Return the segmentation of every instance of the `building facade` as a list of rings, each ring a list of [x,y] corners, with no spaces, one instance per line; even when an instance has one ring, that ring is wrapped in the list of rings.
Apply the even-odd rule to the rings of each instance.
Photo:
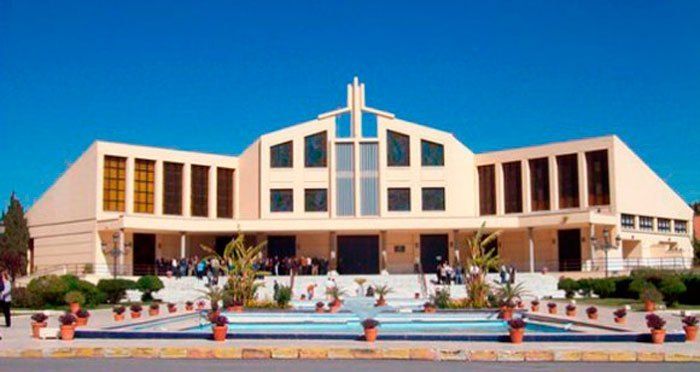
[[[242,232],[252,241],[267,241],[266,256],[298,256],[324,258],[341,274],[410,273],[417,269],[431,272],[443,260],[459,266],[464,259],[464,242],[480,225],[502,232],[494,246],[503,260],[523,271],[623,270],[639,266],[688,267],[692,261],[691,228],[693,210],[615,135],[476,154],[447,132],[402,120],[393,114],[366,106],[364,85],[355,80],[347,86],[347,106],[319,115],[315,119],[262,135],[239,156],[226,156],[98,141],[93,143],[34,205],[28,213],[31,236],[32,268],[87,264],[97,271],[137,272],[152,265],[157,258],[177,258],[203,254],[201,244],[220,249],[235,235]]]

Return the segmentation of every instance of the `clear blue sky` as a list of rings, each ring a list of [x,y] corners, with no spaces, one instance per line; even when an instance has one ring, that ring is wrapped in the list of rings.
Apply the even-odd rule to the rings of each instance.
[[[252,5],[234,5],[234,1],[54,1],[0,0],[0,149],[4,157],[0,165],[0,207],[13,189],[28,206],[96,139],[238,155],[259,134],[308,119],[344,103],[345,85],[356,74],[366,83],[368,104],[396,113],[401,118],[451,131],[475,152],[617,133],[663,178],[688,201],[700,199],[700,1],[527,1],[411,4],[405,1],[381,5],[374,1],[292,1],[293,6],[259,1]]]

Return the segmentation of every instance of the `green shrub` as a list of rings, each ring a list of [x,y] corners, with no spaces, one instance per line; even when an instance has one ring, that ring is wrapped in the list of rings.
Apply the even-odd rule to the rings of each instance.
[[[663,300],[663,296],[654,285],[649,284],[641,290],[639,295],[639,299],[643,301],[650,301],[655,303],[659,303]]]
[[[435,292],[431,299],[432,301],[438,308],[442,309],[449,308],[451,300],[451,295],[448,287],[443,289],[437,288]]]
[[[558,284],[558,289],[565,291],[565,298],[570,299],[574,297],[579,288],[579,285],[577,281],[571,278],[561,277]]]
[[[680,295],[679,300],[680,303],[692,305],[700,305],[700,273],[686,272],[679,276],[686,288],[686,291]]]
[[[291,287],[287,286],[280,286],[276,294],[274,299],[280,308],[286,308],[291,300],[292,296],[292,291]]]
[[[12,299],[12,303],[13,307],[18,308],[36,309],[40,309],[44,307],[43,299],[33,293],[24,287],[16,287],[12,289],[11,293]]]
[[[615,293],[616,285],[614,280],[609,278],[603,279],[597,279],[592,281],[592,285],[593,291],[598,297],[603,298],[609,298]]]
[[[126,297],[126,290],[135,289],[137,287],[135,282],[131,280],[121,279],[103,279],[98,282],[97,287],[104,295],[107,302],[112,304],[116,304]]]
[[[164,284],[162,282],[157,276],[151,275],[145,275],[138,279],[136,283],[138,289],[143,293],[141,299],[143,301],[149,301],[153,299],[153,293],[158,291],[164,288]]]
[[[623,277],[616,277],[612,278],[615,284],[615,291],[612,297],[621,298],[625,298],[634,299],[638,298],[638,294],[630,290],[630,285],[633,279],[627,275]]]
[[[593,286],[595,279],[583,278],[585,279],[579,279],[578,282],[579,293],[583,296],[586,297],[591,297],[591,296],[593,292]]]
[[[65,274],[59,278],[66,284],[68,291],[80,291],[85,297],[85,305],[92,307],[96,306],[105,301],[106,296],[93,284],[87,281],[80,279],[74,275],[70,274]]]
[[[669,276],[663,278],[660,283],[658,288],[664,298],[665,303],[669,306],[671,306],[678,303],[678,300],[683,293],[686,292],[686,287],[679,277],[675,275]]]
[[[85,303],[85,297],[81,292],[77,291],[70,291],[64,296],[64,300],[66,304],[77,303],[83,306]]]
[[[48,305],[59,306],[64,305],[64,297],[69,289],[65,282],[57,276],[53,275],[49,275],[32,279],[27,286],[27,290],[39,298],[40,298],[44,305]]]

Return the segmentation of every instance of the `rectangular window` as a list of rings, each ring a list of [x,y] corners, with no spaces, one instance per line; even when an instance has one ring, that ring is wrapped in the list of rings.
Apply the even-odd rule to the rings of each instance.
[[[337,143],[335,155],[336,167],[336,180],[337,184],[336,191],[336,214],[339,216],[351,216],[355,214],[355,204],[354,151],[354,145],[351,143]]]
[[[163,177],[163,213],[170,215],[182,215],[182,199],[183,177],[183,164],[176,163],[164,162],[163,167],[164,174]]]
[[[688,232],[687,227],[687,221],[681,220],[674,220],[674,229],[675,233],[681,234],[685,234]]]
[[[103,211],[112,211],[125,212],[125,197],[126,175],[126,158],[111,156],[105,156],[103,170]]]
[[[444,188],[422,188],[422,211],[445,211],[445,192]]]
[[[387,132],[387,166],[410,166],[410,136],[389,130]]]
[[[208,194],[209,172],[209,167],[207,166],[191,165],[191,216],[208,217]]]
[[[558,179],[559,193],[559,209],[575,208],[579,207],[578,167],[577,154],[571,154],[569,155],[565,155],[557,156]]]
[[[388,195],[388,211],[411,211],[411,205],[410,188],[389,188],[387,193]]]
[[[593,206],[610,204],[609,172],[608,163],[608,154],[607,150],[598,150],[600,151],[587,152],[586,155],[587,168],[589,205]]]
[[[639,219],[639,229],[641,230],[648,231],[652,231],[653,229],[653,217],[645,216],[640,216]]]
[[[293,141],[289,141],[284,143],[273,146],[270,149],[270,168],[289,168],[293,167]]]
[[[293,189],[270,189],[270,212],[293,212]]]
[[[217,168],[217,218],[233,218],[233,197],[234,175],[234,170],[225,168]]]
[[[305,167],[313,168],[320,167],[327,167],[327,135],[325,131],[311,135],[305,137]]]
[[[658,218],[657,221],[657,231],[662,232],[670,232],[671,230],[671,223],[670,219],[662,218]]]
[[[634,215],[626,214],[621,214],[621,225],[623,229],[634,229],[635,227],[635,219]]]
[[[421,140],[421,160],[422,166],[444,166],[444,149],[443,145],[425,140]]]
[[[134,180],[134,213],[154,213],[154,183],[155,161],[140,159],[135,159]]]
[[[531,207],[532,211],[544,211],[550,209],[550,198],[549,175],[549,162],[548,158],[529,159],[531,192]]]
[[[522,213],[522,181],[521,162],[516,161],[503,164],[504,180],[505,213]]]
[[[305,189],[305,212],[323,212],[327,211],[327,189]]]
[[[478,166],[479,188],[479,205],[480,215],[492,215],[496,214],[495,180],[495,165]]]

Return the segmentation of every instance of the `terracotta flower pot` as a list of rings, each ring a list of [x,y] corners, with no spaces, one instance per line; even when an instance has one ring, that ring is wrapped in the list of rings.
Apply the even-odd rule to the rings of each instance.
[[[244,310],[244,306],[240,305],[234,305],[232,308],[232,312],[237,313],[242,313]]]
[[[149,312],[149,316],[155,316],[159,315],[159,309],[149,309],[148,314]]]
[[[509,331],[511,342],[511,343],[518,344],[522,343],[524,335],[524,328],[514,329],[510,328]]]
[[[175,307],[169,307],[168,310],[169,313],[175,313],[177,312],[177,308]]]
[[[557,314],[557,308],[556,306],[554,307],[548,307],[548,313],[551,314]]]
[[[567,309],[566,311],[566,315],[570,317],[575,317],[576,315],[576,310],[569,310]]]
[[[698,326],[685,326],[682,328],[684,328],[686,336],[686,341],[690,341],[691,342],[696,340],[697,334]]]
[[[593,320],[597,320],[598,318],[598,313],[589,313],[587,314],[589,319]]]
[[[373,342],[376,340],[377,336],[377,328],[375,327],[373,328],[364,328],[364,336],[366,341],[369,342]]]
[[[647,312],[653,312],[655,309],[655,304],[653,301],[645,300],[644,303],[644,311]]]
[[[436,313],[437,309],[434,307],[424,307],[424,312],[427,313]]]
[[[76,326],[86,326],[88,323],[88,318],[86,317],[87,318],[76,317],[75,327]]]
[[[119,314],[115,313],[114,316],[114,320],[118,322],[123,321],[125,317],[125,314]]]
[[[193,311],[194,309],[194,305],[187,305],[186,303],[185,308],[185,310],[188,311]]]
[[[228,326],[212,326],[213,333],[213,337],[214,341],[217,341],[222,342],[226,340],[227,330],[228,330]]]
[[[615,317],[614,319],[615,323],[620,324],[625,324],[626,320],[626,318],[624,317]]]
[[[141,317],[141,312],[133,312],[133,310],[130,314],[132,319],[136,319]]]
[[[81,308],[79,303],[70,303],[69,305],[69,309],[70,313],[74,314],[78,312],[80,309]]]
[[[665,339],[666,331],[663,329],[652,329],[651,331],[651,335],[652,343],[655,344],[663,344]]]
[[[325,312],[323,307],[316,307],[315,310],[316,313],[323,313]]]
[[[538,312],[539,310],[539,305],[531,305],[531,311],[534,312]]]
[[[40,329],[43,328],[44,328],[47,326],[47,322],[42,322],[40,323],[34,322],[31,323],[32,331],[32,336],[35,338],[39,338]]]
[[[197,310],[202,310],[204,309],[204,305],[202,304],[197,304]]]
[[[376,307],[385,306],[386,306],[386,303],[385,299],[378,299],[375,304]]]
[[[517,308],[522,309],[525,307],[524,303],[521,301],[520,300],[517,304]]]
[[[513,316],[513,314],[514,308],[505,306],[503,307],[501,307],[500,314],[501,319],[506,320],[511,320]]]
[[[74,338],[75,333],[75,329],[73,325],[61,325],[60,327],[60,331],[61,339],[66,341],[73,340]]]

